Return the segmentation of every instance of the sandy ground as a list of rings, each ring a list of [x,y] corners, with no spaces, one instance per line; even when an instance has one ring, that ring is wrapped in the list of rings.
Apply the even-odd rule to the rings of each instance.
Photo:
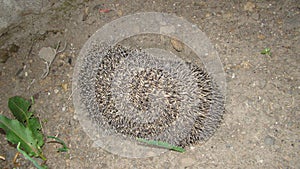
[[[172,168],[300,168],[300,109],[299,105],[300,95],[300,55],[300,19],[300,2],[296,0],[292,1],[259,0],[255,1],[150,1],[109,1],[67,0],[63,2],[53,1],[51,7],[43,13],[36,15],[27,15],[20,24],[0,37],[0,43],[3,49],[8,49],[10,56],[4,63],[0,63],[0,103],[3,114],[11,117],[7,107],[8,98],[18,95],[28,98],[33,95],[36,102],[33,108],[43,124],[43,130],[46,135],[56,135],[66,142],[70,149],[69,153],[56,153],[57,144],[46,144],[43,149],[48,160],[47,165],[51,168]],[[203,145],[197,145],[182,154],[175,152],[167,152],[159,156],[142,159],[134,159],[117,156],[98,148],[92,148],[92,142],[83,130],[78,121],[74,119],[74,109],[71,90],[73,69],[81,47],[91,35],[105,24],[123,16],[140,12],[149,12],[152,11],[170,13],[184,18],[197,26],[207,35],[218,52],[226,74],[227,85],[226,106],[227,112],[224,117],[224,121],[213,137]],[[41,79],[45,66],[44,61],[37,55],[42,47],[55,47],[59,41],[68,44],[66,50],[59,54],[51,66],[49,74],[45,79]],[[12,159],[16,152],[15,148],[5,140],[5,134],[0,134],[0,155],[6,157],[6,161],[0,160],[0,168],[13,168]],[[34,168],[31,163],[19,157],[19,168]],[[271,48],[272,56],[263,55],[259,52],[267,47]],[[20,48],[15,50],[9,48],[12,43]],[[108,8],[109,12],[98,12]]]

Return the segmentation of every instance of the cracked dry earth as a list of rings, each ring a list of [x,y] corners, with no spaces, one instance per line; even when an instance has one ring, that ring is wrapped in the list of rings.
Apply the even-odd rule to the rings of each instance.
[[[63,2],[52,0],[44,11],[38,14],[27,14],[20,24],[10,29],[0,37],[1,49],[7,49],[9,57],[0,63],[0,96],[1,114],[11,117],[7,105],[8,98],[17,95],[27,98],[34,97],[36,102],[33,108],[42,122],[43,130],[46,135],[56,135],[67,143],[70,149],[69,153],[56,153],[57,144],[46,144],[43,148],[45,155],[48,159],[47,164],[50,168],[139,168],[245,168],[300,168],[300,109],[299,105],[300,95],[300,37],[300,1],[269,0],[245,1],[241,0],[225,1],[144,1],[115,1],[67,0]],[[134,159],[121,157],[92,146],[92,142],[83,130],[78,121],[73,118],[74,114],[71,85],[73,69],[81,47],[93,33],[107,23],[126,15],[150,11],[170,13],[186,19],[197,26],[207,35],[218,52],[226,74],[227,85],[226,106],[227,112],[219,129],[205,144],[192,146],[184,154],[170,151],[155,157]],[[32,164],[21,156],[17,158],[18,165],[14,166],[12,160],[17,150],[5,140],[5,134],[0,134],[0,155],[6,158],[0,161],[0,168],[34,168]],[[42,79],[45,67],[44,61],[38,55],[42,47],[55,47],[60,40],[62,44],[67,43],[66,50],[57,55],[46,78]],[[272,55],[263,55],[259,53],[268,46],[271,50]],[[111,11],[102,11],[109,8]]]

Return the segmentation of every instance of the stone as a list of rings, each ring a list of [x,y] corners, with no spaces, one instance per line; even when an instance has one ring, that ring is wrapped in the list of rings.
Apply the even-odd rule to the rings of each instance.
[[[244,10],[246,11],[253,12],[254,7],[255,9],[255,4],[251,2],[247,2],[244,6]]]
[[[62,85],[61,83],[61,86],[65,92],[68,90],[68,84],[67,83],[63,83]]]
[[[182,43],[182,42],[179,41],[175,39],[171,39],[171,43],[173,47],[177,52],[181,52],[182,51],[184,47]]]
[[[46,62],[51,63],[55,57],[56,53],[56,50],[50,47],[43,47],[39,52],[39,54],[38,54],[40,58],[44,59]]]
[[[264,142],[266,145],[274,145],[275,143],[275,138],[272,137],[268,135],[268,136],[265,137]]]

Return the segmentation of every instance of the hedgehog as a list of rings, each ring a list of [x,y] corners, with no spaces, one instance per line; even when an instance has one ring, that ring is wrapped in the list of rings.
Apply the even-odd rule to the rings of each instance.
[[[79,86],[82,102],[88,110],[89,118],[99,127],[109,134],[118,133],[126,137],[133,138],[140,138],[163,141],[167,142],[171,144],[184,147],[203,142],[209,139],[215,132],[222,120],[225,111],[224,106],[224,98],[213,79],[204,68],[180,58],[164,59],[152,55],[140,49],[134,49],[125,47],[120,45],[110,46],[105,46],[93,43],[84,59],[79,76]]]

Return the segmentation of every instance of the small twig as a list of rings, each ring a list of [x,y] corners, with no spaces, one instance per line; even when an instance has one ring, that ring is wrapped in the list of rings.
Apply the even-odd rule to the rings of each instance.
[[[70,96],[69,95],[68,100],[72,100],[71,99],[74,93],[74,90],[77,90],[77,87],[75,87],[73,91],[72,89]]]
[[[34,40],[33,40],[30,47],[29,51],[26,57],[26,59],[29,57],[32,51],[33,47],[35,43]]]
[[[18,157],[20,153],[18,152],[17,152],[14,157],[13,159],[13,163],[14,165],[18,165],[17,160]]]
[[[29,90],[35,81],[35,79],[33,79],[27,88],[27,90]]]
[[[41,79],[44,79],[49,73],[51,64],[52,64],[55,59],[57,55],[65,51],[65,50],[67,46],[67,42],[65,42],[64,48],[62,50],[58,51],[58,50],[60,46],[61,41],[59,41],[57,46],[55,50],[54,58],[48,63],[49,62],[45,62],[46,66],[46,71],[41,77]]]
[[[44,72],[44,73],[41,77],[41,79],[44,79],[49,73],[50,66],[49,66],[48,62],[44,62],[46,65],[46,72]]]
[[[64,48],[62,50],[58,51],[57,51],[60,46],[60,45],[58,45],[56,50],[56,52],[57,50],[56,55],[61,53],[64,52],[67,46],[67,42],[65,42]],[[60,44],[60,40],[59,43]]]
[[[5,161],[5,157],[0,155],[0,159]]]

